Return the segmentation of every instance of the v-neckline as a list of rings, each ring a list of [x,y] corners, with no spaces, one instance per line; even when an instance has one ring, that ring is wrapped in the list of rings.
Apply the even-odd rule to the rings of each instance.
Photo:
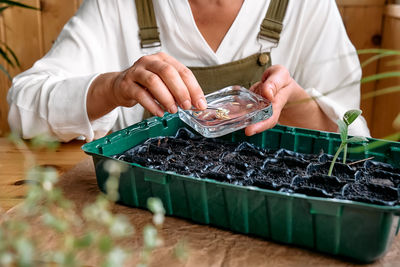
[[[206,49],[207,55],[211,56],[214,63],[219,63],[221,53],[229,43],[230,37],[235,31],[239,31],[238,26],[240,22],[240,18],[246,7],[248,1],[244,0],[244,1],[239,11],[232,24],[229,28],[215,52],[210,46],[198,28],[196,23],[188,0],[183,0],[184,6],[182,12],[179,16],[184,21],[180,26],[184,32],[190,32],[195,33],[195,37],[196,41],[195,44],[191,43],[189,44],[194,50],[196,52]]]

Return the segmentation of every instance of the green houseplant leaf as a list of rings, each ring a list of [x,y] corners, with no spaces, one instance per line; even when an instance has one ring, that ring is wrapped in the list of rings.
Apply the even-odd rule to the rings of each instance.
[[[32,6],[26,5],[16,1],[8,0],[0,0],[0,4],[5,4],[8,6],[3,7],[1,11],[3,11],[7,8],[13,6],[15,6],[29,9],[38,10],[40,10],[37,8]]]
[[[347,138],[347,142],[348,144],[352,143],[356,143],[367,142],[368,140],[367,138],[360,136],[356,136],[352,137],[348,139]]]
[[[358,109],[354,109],[346,112],[343,117],[343,120],[346,124],[348,126],[351,124],[361,115],[362,111]]]

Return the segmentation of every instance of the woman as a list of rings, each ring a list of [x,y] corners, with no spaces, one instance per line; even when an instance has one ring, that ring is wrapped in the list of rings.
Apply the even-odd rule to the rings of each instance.
[[[247,127],[245,131],[247,135],[253,135],[272,127],[278,122],[283,124],[327,131],[337,131],[335,121],[343,115],[346,110],[359,107],[360,92],[358,83],[361,73],[357,55],[347,36],[334,0],[321,1],[317,0],[289,1],[285,0],[258,1],[254,0],[172,0],[166,1],[134,0],[86,0],[80,9],[64,28],[50,52],[30,69],[15,78],[8,95],[10,107],[9,122],[12,130],[21,132],[24,138],[30,138],[38,134],[47,132],[64,141],[83,136],[88,141],[101,137],[111,130],[120,129],[137,122],[147,116],[143,109],[156,116],[162,116],[165,110],[171,113],[177,112],[177,105],[186,110],[194,106],[200,109],[206,108],[204,94],[229,85],[239,84],[247,87],[272,101],[274,114],[270,119]],[[365,120],[361,118],[350,129],[350,134],[369,136]]]

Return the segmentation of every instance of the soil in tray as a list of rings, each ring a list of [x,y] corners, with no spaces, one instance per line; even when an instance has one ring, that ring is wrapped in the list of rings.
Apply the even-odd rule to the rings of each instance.
[[[294,187],[294,191],[298,193],[303,193],[307,195],[321,197],[328,197],[341,196],[342,188],[347,184],[334,176],[322,175],[313,175],[306,177],[301,177],[299,176],[294,179],[292,185]]]
[[[347,165],[339,162],[336,162],[334,166],[332,174],[338,178],[342,181],[354,181],[355,170]],[[310,164],[307,169],[307,174],[310,175],[323,175],[328,173],[330,166],[331,162],[324,162],[326,163],[314,164]]]
[[[313,155],[294,152],[284,149],[275,151],[259,148],[247,142],[237,143],[232,143],[217,139],[208,139],[194,134],[187,129],[183,128],[178,130],[176,137],[162,137],[152,138],[121,154],[115,155],[114,158],[125,161],[137,163],[143,166],[164,171],[169,171],[198,178],[206,178],[238,185],[249,186],[255,186],[266,189],[300,193],[312,196],[346,199],[383,205],[397,205],[399,200],[397,188],[400,184],[400,170],[390,165],[372,161],[351,166],[340,163],[336,163],[332,176],[326,176],[332,157],[325,154]]]
[[[355,176],[357,182],[364,182],[374,184],[392,187],[395,188],[399,188],[400,184],[400,174],[398,174],[381,170],[377,169],[379,170],[367,171],[358,171]]]
[[[364,202],[375,204],[384,205],[395,205],[398,201],[398,190],[391,187],[381,185],[361,183],[351,183],[346,185],[343,189],[343,196],[346,199]]]

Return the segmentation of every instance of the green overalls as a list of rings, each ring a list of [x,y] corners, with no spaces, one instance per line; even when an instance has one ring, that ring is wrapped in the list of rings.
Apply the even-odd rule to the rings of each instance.
[[[270,52],[260,51],[260,52],[239,60],[224,64],[204,67],[188,67],[193,73],[203,90],[204,94],[208,94],[222,88],[232,85],[240,85],[247,88],[260,80],[265,70],[271,66],[271,59]],[[142,49],[152,47],[161,46],[152,0],[135,0],[137,11],[139,30],[139,35]],[[283,25],[282,23],[284,18],[289,0],[271,0],[267,13],[260,27],[258,38],[271,40],[277,45],[279,41]],[[149,114],[146,111],[144,117],[147,118]]]

